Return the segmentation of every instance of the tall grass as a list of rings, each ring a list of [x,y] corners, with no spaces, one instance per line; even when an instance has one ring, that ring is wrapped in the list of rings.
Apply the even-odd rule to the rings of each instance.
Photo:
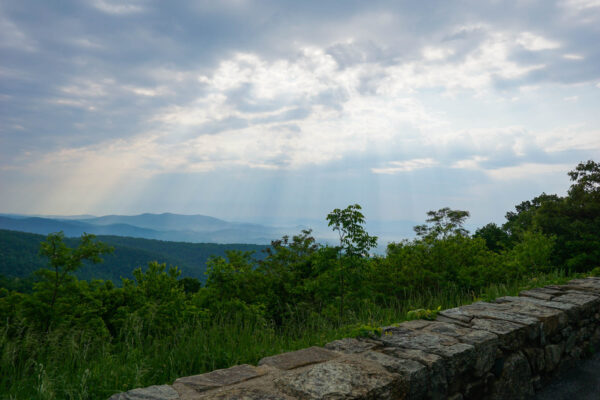
[[[0,326],[0,399],[105,399],[116,392],[157,384],[172,383],[177,377],[201,373],[242,363],[256,364],[262,357],[324,343],[347,336],[356,325],[384,326],[405,320],[408,311],[415,309],[449,308],[481,300],[490,300],[500,296],[515,295],[521,290],[531,287],[562,283],[574,277],[561,272],[555,272],[504,284],[492,284],[477,294],[454,286],[440,292],[431,291],[407,293],[404,302],[397,301],[376,307],[368,303],[348,311],[343,322],[320,315],[300,316],[279,327],[235,316],[223,316],[211,321],[189,320],[168,334],[156,337],[143,337],[144,321],[138,321],[122,332],[120,338],[109,341],[76,331],[53,331],[47,334],[24,333],[20,335],[9,335],[9,328],[13,331],[19,327]]]

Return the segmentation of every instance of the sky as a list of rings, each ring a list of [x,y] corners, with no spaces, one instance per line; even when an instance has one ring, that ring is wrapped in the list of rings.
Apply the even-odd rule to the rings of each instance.
[[[471,224],[501,223],[507,210],[543,192],[564,195],[570,184],[567,173],[581,161],[600,158],[600,0],[430,1],[266,1],[233,0],[205,1],[97,0],[59,1],[1,0],[0,13],[0,212],[35,214],[137,214],[142,212],[204,214],[231,220],[276,223],[304,220],[323,220],[331,209],[359,203],[368,221],[424,221],[426,211],[447,207],[471,211]]]

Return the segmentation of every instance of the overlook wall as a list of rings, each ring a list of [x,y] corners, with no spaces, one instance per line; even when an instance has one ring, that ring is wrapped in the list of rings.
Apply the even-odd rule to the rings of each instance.
[[[264,358],[257,366],[241,365],[200,375],[179,378],[171,385],[153,386],[113,395],[109,400],[183,400],[218,399],[223,400],[360,399],[527,399],[551,379],[554,373],[596,350],[600,344],[600,278],[575,279],[562,286],[549,286],[521,292],[519,297],[502,297],[491,303],[480,302],[440,312],[436,321],[415,320],[383,328],[383,336],[373,339],[341,339],[320,347],[314,347]]]

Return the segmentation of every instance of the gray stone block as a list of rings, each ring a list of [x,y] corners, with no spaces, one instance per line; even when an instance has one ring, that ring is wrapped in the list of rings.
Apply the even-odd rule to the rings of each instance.
[[[523,400],[531,398],[534,393],[531,370],[529,364],[524,356],[519,351],[509,356],[504,362],[502,373],[494,383],[489,398],[493,400],[506,400],[510,399],[517,400]]]
[[[312,364],[328,361],[339,356],[339,354],[335,352],[319,347],[311,347],[309,348],[303,349],[296,351],[281,354],[264,358],[260,360],[259,365],[268,365],[279,369],[286,370],[292,369]]]
[[[262,376],[266,372],[250,365],[244,364],[225,369],[216,370],[209,373],[179,378],[173,384],[174,388],[181,392],[186,388],[191,389],[197,392],[202,392],[238,383]],[[178,388],[183,385],[185,388]]]
[[[176,391],[169,385],[159,385],[143,388],[139,388],[131,390],[127,392],[115,394],[108,399],[110,400],[179,400],[180,398],[177,391]]]
[[[374,349],[379,346],[377,343],[367,340],[360,340],[353,338],[346,338],[327,343],[324,347],[329,350],[347,354],[361,353],[370,350]]]
[[[310,400],[315,399],[391,399],[400,397],[400,381],[398,376],[388,372],[383,368],[372,363],[348,359],[339,359],[318,364],[306,369],[286,373],[275,381],[275,385],[287,394],[302,399]]]

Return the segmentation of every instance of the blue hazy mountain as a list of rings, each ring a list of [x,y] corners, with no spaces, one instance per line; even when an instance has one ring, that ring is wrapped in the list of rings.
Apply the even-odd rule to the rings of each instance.
[[[63,231],[67,237],[79,236],[84,233],[89,233],[97,235],[113,235],[172,241],[203,243],[243,243],[266,244],[286,233],[277,228],[257,224],[241,223],[234,223],[203,215],[184,215],[166,213],[162,214],[143,214],[132,216],[113,215],[89,218],[89,216],[79,219],[71,217],[46,218],[3,214],[0,218],[0,229],[4,229],[41,234]]]
[[[83,219],[79,221],[99,225],[125,224],[160,231],[192,231],[196,232],[209,231],[236,230],[237,229],[261,232],[273,231],[273,228],[264,225],[245,223],[235,223],[204,215],[185,215],[169,213],[155,214],[146,213],[138,215],[130,216],[112,215]]]

